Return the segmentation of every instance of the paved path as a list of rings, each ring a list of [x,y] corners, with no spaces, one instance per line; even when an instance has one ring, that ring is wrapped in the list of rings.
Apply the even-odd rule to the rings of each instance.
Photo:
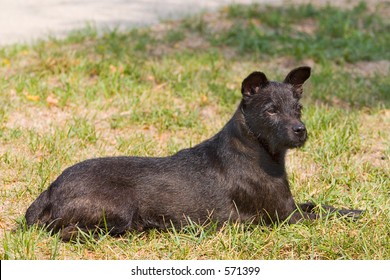
[[[92,24],[99,28],[106,27],[110,28],[117,27],[121,28],[152,24],[156,23],[162,19],[183,17],[187,15],[206,10],[213,10],[230,3],[241,3],[246,4],[255,2],[266,3],[279,3],[283,0],[170,0],[61,0],[0,0],[0,45],[6,45],[16,43],[30,43],[37,39],[41,38],[45,39],[48,35],[61,36],[72,30],[83,28],[88,23]]]

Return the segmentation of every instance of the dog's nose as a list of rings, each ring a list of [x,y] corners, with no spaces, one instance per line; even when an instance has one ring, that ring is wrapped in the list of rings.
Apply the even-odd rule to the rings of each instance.
[[[305,126],[302,124],[296,124],[298,125],[294,125],[292,128],[292,130],[293,130],[295,134],[300,135],[302,135],[306,130]]]

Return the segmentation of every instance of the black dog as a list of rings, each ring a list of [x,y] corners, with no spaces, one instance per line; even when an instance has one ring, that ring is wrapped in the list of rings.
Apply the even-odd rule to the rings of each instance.
[[[299,147],[305,143],[307,136],[306,128],[301,121],[301,107],[299,100],[302,94],[302,85],[310,76],[310,67],[301,67],[291,71],[282,83],[268,80],[263,72],[253,72],[242,83],[242,100],[237,110],[229,122],[215,136],[192,148],[182,150],[172,156],[160,158],[130,157],[114,157],[90,159],[77,164],[65,170],[32,204],[25,213],[28,226],[37,223],[55,231],[61,230],[61,238],[69,241],[78,230],[86,231],[105,227],[113,236],[131,230],[144,230],[152,228],[164,229],[170,226],[180,227],[186,225],[189,219],[197,223],[203,223],[210,219],[220,223],[228,221],[272,222],[286,220],[291,224],[303,219],[315,219],[319,216],[312,210],[316,207],[310,203],[303,204],[297,207],[291,193],[285,169],[285,157],[287,149]],[[337,212],[342,215],[359,216],[360,210],[337,210],[328,206],[323,206],[328,212]]]

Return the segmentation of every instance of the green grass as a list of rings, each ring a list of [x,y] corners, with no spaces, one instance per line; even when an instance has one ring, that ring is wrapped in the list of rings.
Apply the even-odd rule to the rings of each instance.
[[[166,22],[157,26],[123,32],[108,30],[101,35],[91,26],[74,32],[62,40],[52,38],[32,45],[17,45],[0,48],[0,259],[390,259],[389,134],[390,129],[389,16],[383,10],[361,3],[350,9],[340,9],[330,6],[321,8],[310,5],[273,7],[259,5],[243,6],[233,5],[213,14],[201,14],[178,21]],[[180,231],[133,233],[117,238],[103,234],[84,236],[84,242],[62,243],[57,236],[35,227],[23,227],[23,215],[30,204],[67,166],[91,157],[118,155],[163,156],[194,145],[216,133],[232,115],[240,99],[241,80],[254,70],[264,71],[269,78],[280,80],[293,68],[306,63],[313,67],[313,75],[305,86],[303,119],[309,131],[309,140],[305,146],[288,154],[288,169],[293,195],[299,203],[310,200],[340,207],[366,209],[364,216],[357,223],[335,217],[293,225],[266,226],[229,224],[217,231],[213,225],[207,227],[194,225]]]
[[[249,51],[265,55],[277,56],[281,54],[293,56],[300,59],[310,57],[319,61],[325,61],[329,60],[353,62],[361,60],[382,59],[389,59],[388,45],[389,39],[388,24],[379,16],[367,13],[367,5],[362,2],[350,10],[343,10],[329,6],[322,9],[317,9],[310,4],[303,6],[288,6],[284,8],[265,8],[259,5],[251,9],[241,6],[232,6],[228,11],[228,17],[237,21],[230,30],[216,39],[216,43],[226,42],[230,45],[238,47],[239,51],[244,53]],[[296,27],[301,24],[301,28]]]

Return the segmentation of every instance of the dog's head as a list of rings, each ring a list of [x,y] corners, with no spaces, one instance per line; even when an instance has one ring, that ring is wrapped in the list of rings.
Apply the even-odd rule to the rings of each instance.
[[[310,76],[311,68],[306,66],[297,68],[291,71],[282,82],[269,81],[264,73],[260,72],[254,72],[247,77],[242,83],[242,90],[243,99],[241,104],[241,108],[248,128],[259,140],[264,145],[274,154],[284,149],[299,147],[303,145],[307,138],[307,134],[305,126],[301,120],[301,111],[302,107],[299,101],[302,95],[302,87],[304,83]]]

